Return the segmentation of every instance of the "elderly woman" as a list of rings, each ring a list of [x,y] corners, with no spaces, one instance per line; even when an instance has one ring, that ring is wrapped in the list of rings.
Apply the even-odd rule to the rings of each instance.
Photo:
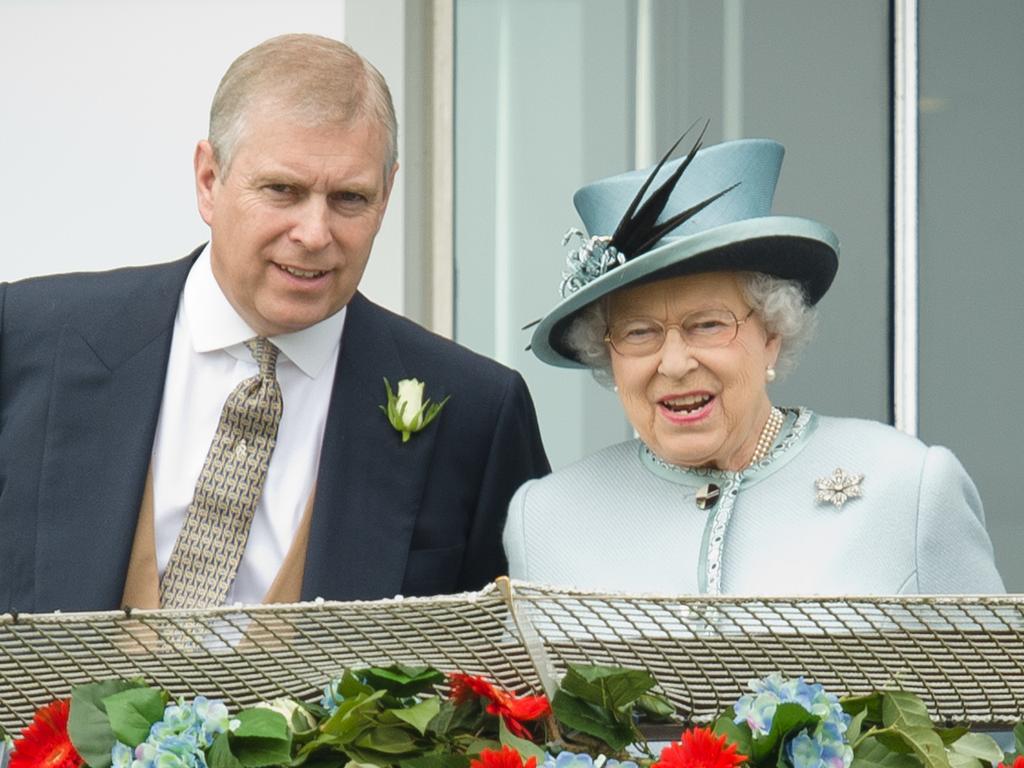
[[[830,229],[810,220],[769,214],[782,159],[783,147],[769,140],[745,140],[699,149],[699,140],[687,157],[646,172],[625,173],[581,188],[574,201],[591,237],[571,254],[562,287],[563,299],[536,327],[531,348],[542,361],[559,366],[589,368],[612,381],[638,439],[611,446],[545,478],[524,484],[511,502],[504,540],[512,577],[559,586],[638,593],[767,594],[1002,593],[976,488],[954,455],[876,422],[820,416],[807,409],[774,406],[766,387],[791,361],[813,324],[815,305],[830,286],[838,265],[838,242]]]

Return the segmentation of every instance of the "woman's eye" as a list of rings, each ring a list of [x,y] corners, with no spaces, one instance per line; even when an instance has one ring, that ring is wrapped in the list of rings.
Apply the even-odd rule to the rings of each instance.
[[[723,331],[727,328],[727,324],[719,320],[702,320],[693,323],[687,324],[686,329],[687,333],[692,333],[704,335],[718,333]]]
[[[659,332],[658,327],[651,325],[643,325],[641,326],[631,326],[622,330],[621,335],[624,340],[633,342],[646,340],[657,336]]]

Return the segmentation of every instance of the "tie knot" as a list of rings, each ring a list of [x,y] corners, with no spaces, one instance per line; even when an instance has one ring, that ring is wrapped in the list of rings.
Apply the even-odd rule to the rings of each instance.
[[[276,362],[279,351],[277,347],[267,339],[263,337],[258,337],[245,342],[253,357],[259,366],[261,378],[274,380],[276,376]]]

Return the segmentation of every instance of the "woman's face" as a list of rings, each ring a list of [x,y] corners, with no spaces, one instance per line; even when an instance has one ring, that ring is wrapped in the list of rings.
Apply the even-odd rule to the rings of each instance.
[[[766,391],[766,369],[776,363],[780,342],[777,336],[769,339],[758,315],[750,313],[736,273],[722,272],[683,276],[621,290],[609,296],[608,326],[639,318],[652,318],[667,324],[677,323],[685,316],[697,310],[728,309],[739,319],[750,318],[739,325],[736,337],[725,346],[709,348],[687,346],[676,327],[668,329],[662,349],[642,357],[624,356],[609,346],[613,377],[627,417],[645,444],[664,461],[686,467],[706,466],[735,471],[748,464],[771,407]]]

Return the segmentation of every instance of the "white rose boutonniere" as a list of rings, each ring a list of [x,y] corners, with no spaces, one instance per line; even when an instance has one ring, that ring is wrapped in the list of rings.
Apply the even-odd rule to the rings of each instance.
[[[439,403],[431,403],[430,399],[424,399],[425,383],[415,379],[403,379],[398,381],[397,396],[393,391],[386,376],[384,380],[387,394],[387,404],[379,406],[386,415],[393,428],[402,434],[402,441],[407,442],[412,434],[421,430],[433,421],[447,402],[450,396]]]

